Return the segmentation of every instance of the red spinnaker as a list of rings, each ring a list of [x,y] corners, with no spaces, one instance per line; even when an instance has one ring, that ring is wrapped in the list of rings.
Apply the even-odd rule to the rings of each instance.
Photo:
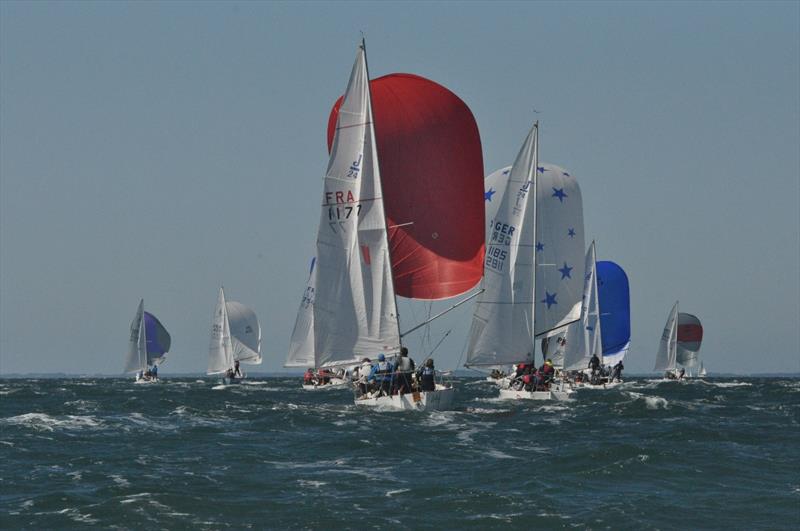
[[[482,148],[477,125],[467,105],[448,89],[427,79],[412,74],[392,74],[370,81],[377,146],[396,295],[427,300],[452,297],[468,291],[481,281],[485,244]],[[342,97],[334,105],[329,118],[327,139],[330,152]]]

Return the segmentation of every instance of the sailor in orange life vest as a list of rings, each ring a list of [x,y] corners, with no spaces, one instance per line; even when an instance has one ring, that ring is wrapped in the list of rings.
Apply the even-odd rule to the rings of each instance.
[[[314,383],[315,377],[314,379],[314,374],[311,368],[308,368],[303,377],[303,383],[306,385],[313,385]]]

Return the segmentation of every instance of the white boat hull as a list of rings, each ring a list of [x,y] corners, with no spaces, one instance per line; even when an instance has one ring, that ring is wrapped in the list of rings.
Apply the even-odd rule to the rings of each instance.
[[[397,395],[374,397],[360,397],[355,399],[355,405],[382,409],[414,411],[439,411],[451,409],[454,395],[454,389],[437,383],[435,391],[431,391],[415,393],[406,393],[402,395]]]
[[[573,384],[577,389],[591,389],[596,390],[609,389],[617,387],[622,385],[623,381],[615,381],[599,384],[593,384],[585,382]]]
[[[569,400],[574,392],[572,389],[540,391],[531,391],[507,389],[500,389],[500,393],[499,398],[503,400],[549,400],[562,401]]]
[[[349,386],[350,382],[346,380],[339,378],[331,378],[330,383],[322,385],[306,384],[302,384],[302,389],[312,391],[317,390],[325,390],[335,388],[344,388]]]

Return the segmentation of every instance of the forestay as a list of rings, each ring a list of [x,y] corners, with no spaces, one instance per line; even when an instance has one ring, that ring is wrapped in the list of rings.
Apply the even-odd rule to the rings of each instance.
[[[314,358],[317,366],[354,364],[366,356],[374,356],[376,352],[395,353],[399,351],[400,340],[389,253],[371,106],[365,50],[362,41],[338,115],[328,168],[325,178],[320,221],[318,230],[315,296],[313,307]]]

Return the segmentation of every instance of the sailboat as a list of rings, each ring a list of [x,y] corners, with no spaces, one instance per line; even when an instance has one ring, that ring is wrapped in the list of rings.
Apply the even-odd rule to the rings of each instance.
[[[586,280],[584,288],[584,309],[580,321],[568,327],[564,371],[580,371],[578,387],[592,389],[601,389],[618,386],[622,381],[610,381],[610,369],[625,358],[630,346],[630,302],[628,278],[623,269],[612,261],[595,261],[595,246],[593,242],[587,255],[586,270]],[[593,384],[590,380],[591,371],[587,368],[592,355],[597,356],[606,373],[598,378]]]
[[[235,301],[226,301],[223,287],[220,287],[213,318],[209,351],[208,375],[223,374],[223,383],[228,384],[238,383],[246,376],[238,367],[240,363],[254,365],[261,365],[262,357],[260,352],[261,344],[261,331],[259,322],[253,310]]]
[[[127,351],[124,373],[136,373],[136,383],[150,383],[158,381],[157,370],[152,372],[150,368],[156,368],[164,361],[165,357],[171,346],[171,339],[170,335],[158,319],[149,312],[144,311],[143,299],[141,299],[134,318],[130,326],[130,334],[128,352]]]
[[[467,367],[487,367],[521,363],[532,364],[535,360],[536,340],[565,333],[567,325],[580,319],[585,264],[581,194],[576,180],[561,167],[538,163],[538,122],[533,125],[512,166],[499,170],[487,178],[487,189],[485,193],[488,229],[483,291],[477,301],[467,349]],[[546,400],[567,398],[572,391],[559,383],[546,390],[500,389],[500,398]]]
[[[682,379],[686,374],[686,369],[691,369],[697,366],[698,354],[702,341],[703,329],[699,319],[694,315],[678,311],[678,302],[676,301],[668,317],[661,339],[654,369],[656,371],[665,371],[665,379],[670,380]]]
[[[454,95],[442,87],[419,76],[395,74],[369,82],[365,45],[362,39],[344,96],[335,104],[329,123],[329,163],[324,182],[322,210],[318,229],[316,263],[309,280],[314,296],[303,298],[287,363],[307,363],[319,368],[351,367],[383,354],[388,358],[396,357],[402,346],[396,295],[429,300],[453,296],[471,288],[479,281],[483,247],[483,237],[471,230],[462,235],[459,214],[464,204],[455,204],[439,210],[430,195],[445,197],[450,184],[439,179],[437,174],[455,173],[439,166],[449,163],[448,152],[457,153],[464,164],[477,158],[473,146],[448,137],[447,127],[420,129],[418,121],[468,110]],[[453,397],[453,386],[439,382],[433,390],[383,395],[367,394],[355,398],[356,405],[395,409],[428,410],[450,408]],[[478,208],[469,211],[479,229],[484,215],[480,201],[481,177],[478,170],[474,186],[464,181],[467,190],[476,185],[475,201]],[[441,148],[443,142],[450,142],[462,150],[445,148],[435,157],[422,152],[426,149]],[[380,90],[383,103],[373,116],[372,89]],[[450,249],[458,242],[473,246],[465,251],[448,254],[440,248]],[[478,137],[473,121],[472,129],[453,123]],[[380,124],[381,137],[376,139],[375,122]],[[417,99],[421,91],[431,97]],[[477,160],[482,163],[478,141]],[[413,171],[416,163],[424,171]],[[439,106],[437,97],[447,101]],[[427,134],[433,142],[422,141]],[[477,263],[471,269],[465,262]],[[391,89],[403,84],[404,90]],[[447,283],[441,275],[450,275]]]
[[[698,372],[698,377],[700,377],[702,378],[707,376],[707,372],[705,368],[704,367],[703,363],[701,360],[700,367],[700,368]]]

